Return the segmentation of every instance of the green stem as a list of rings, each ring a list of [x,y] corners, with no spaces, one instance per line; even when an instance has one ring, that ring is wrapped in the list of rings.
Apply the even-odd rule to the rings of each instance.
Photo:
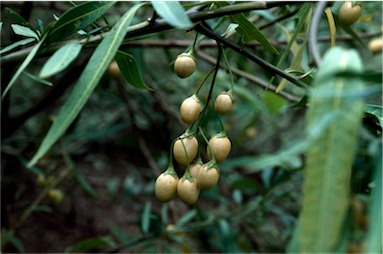
[[[222,50],[225,63],[227,67],[227,69],[229,72],[230,79],[231,85],[230,93],[233,97],[234,91],[234,82],[233,75],[231,70],[229,61],[228,60],[224,50]],[[218,43],[219,47],[223,47],[219,44]]]
[[[201,119],[203,119],[204,114],[206,113],[207,109],[212,97],[212,91],[213,93],[216,78],[219,68],[221,59],[222,51],[222,50],[219,46],[219,48],[216,65],[214,69],[213,68],[214,72],[212,79],[211,84],[206,102],[205,106],[200,114],[199,118],[188,128],[192,130],[193,130],[199,127]],[[200,88],[196,91],[198,92]],[[204,81],[205,82],[206,78]]]
[[[198,88],[195,94],[198,95],[198,93],[206,81],[208,79],[215,69],[216,68],[213,68],[204,79]]]
[[[216,162],[215,158],[214,153],[209,143],[209,141],[205,135],[202,129],[202,128],[199,127],[199,131],[201,135],[205,141],[207,145],[211,155],[211,162],[214,164],[216,164]]]

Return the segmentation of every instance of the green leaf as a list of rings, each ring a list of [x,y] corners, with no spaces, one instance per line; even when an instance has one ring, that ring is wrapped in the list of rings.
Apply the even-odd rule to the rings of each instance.
[[[277,94],[269,91],[267,91],[262,94],[263,103],[264,102],[266,106],[266,107],[269,111],[271,114],[275,114],[281,111],[286,105],[286,100]]]
[[[150,202],[146,202],[142,215],[141,224],[141,228],[143,233],[148,233],[149,231],[151,220],[151,204]]]
[[[373,185],[371,197],[371,203],[369,209],[369,221],[367,238],[366,243],[365,253],[382,253],[382,241],[383,237],[382,232],[382,198],[383,200],[382,193],[382,151],[381,146],[378,155],[376,159],[376,162],[374,170],[374,179],[372,183]]]
[[[23,243],[19,238],[15,236],[13,232],[9,230],[3,228],[1,231],[1,247],[3,248],[7,243],[11,243],[20,253],[25,253],[25,247]]]
[[[2,98],[4,98],[7,93],[17,79],[26,68],[33,59],[36,54],[41,46],[45,40],[46,37],[43,37],[34,47],[30,52],[23,62],[14,75],[2,94]]]
[[[251,22],[247,19],[245,15],[241,13],[237,14],[233,14],[229,15],[232,20],[236,22],[239,26],[237,30],[240,34],[244,36],[246,41],[249,41],[254,39],[256,40],[263,46],[268,50],[274,54],[278,55],[279,53],[275,47],[268,41],[266,36]],[[218,1],[220,2],[215,2],[215,4],[221,7],[230,5],[230,3],[223,1]]]
[[[71,43],[65,45],[56,51],[47,61],[44,65],[40,72],[39,77],[42,78],[46,78],[58,73],[68,67],[71,62],[77,57],[80,52],[82,48],[82,45],[77,43]]]
[[[176,28],[183,29],[192,28],[193,24],[189,18],[185,13],[185,11],[182,5],[177,1],[151,1],[151,3],[157,14],[167,21],[169,24]]]
[[[116,238],[123,243],[126,243],[130,241],[129,237],[124,231],[121,227],[111,221],[108,221],[108,225],[109,229]]]
[[[182,226],[187,224],[188,223],[197,216],[197,211],[194,209],[190,211],[183,215],[179,220],[177,224],[177,226]]]
[[[30,26],[30,25],[28,21],[27,21],[17,13],[8,7],[6,7],[5,10],[9,16],[10,15],[12,17],[20,23],[29,27],[32,29],[34,27]]]
[[[42,79],[34,75],[33,74],[26,71],[22,72],[28,77],[35,81],[36,82],[49,86],[53,86],[53,84],[49,81]]]
[[[381,105],[377,105],[368,104],[365,108],[365,112],[366,112],[376,117],[378,120],[382,128],[383,126],[383,122],[382,107]]]
[[[98,197],[97,196],[97,194],[95,191],[92,187],[77,168],[73,170],[73,175],[76,180],[83,190],[87,192],[88,194],[94,198]]]
[[[23,26],[16,24],[12,24],[11,26],[15,34],[20,35],[26,37],[30,37],[34,38],[38,41],[39,40],[39,36],[38,35],[35,31],[28,27]]]
[[[111,1],[102,2],[98,2],[89,1],[80,4],[70,9],[60,16],[58,21],[54,24],[50,32],[49,36],[48,41],[51,42],[66,38],[71,35],[76,33],[80,30],[85,28],[94,22],[108,10],[115,2]]]
[[[81,241],[72,246],[69,247],[65,249],[65,253],[84,252],[88,251],[95,250],[106,247],[113,247],[116,245],[113,239],[109,236],[105,236],[101,237],[97,237],[84,240]]]
[[[32,166],[43,156],[64,133],[79,113],[95,88],[114,57],[118,49],[122,42],[132,20],[137,10],[146,3],[142,3],[132,7],[126,13],[118,22],[106,36],[97,47],[80,77],[68,99],[67,99],[60,112],[44,139],[37,152],[28,164],[28,167]]]
[[[299,252],[310,253],[320,252],[325,253],[333,252],[341,238],[342,230],[349,206],[349,183],[363,115],[364,103],[361,97],[352,96],[348,97],[343,95],[344,90],[361,91],[364,85],[362,80],[348,77],[338,77],[336,74],[345,70],[356,72],[362,72],[362,61],[355,50],[345,50],[337,47],[329,50],[325,55],[314,81],[309,100],[309,109],[307,115],[307,123],[306,127],[308,138],[313,138],[312,130],[326,122],[327,124],[316,133],[314,140],[307,149],[305,179],[303,190],[303,201],[300,219],[299,242]],[[323,95],[322,91],[333,91],[332,96]]]
[[[115,57],[116,61],[117,62],[122,74],[126,81],[130,83],[132,85],[138,88],[152,90],[151,88],[147,86],[143,80],[141,75],[136,61],[133,55],[127,53],[122,51],[118,51]]]
[[[302,57],[304,52],[307,45],[308,36],[309,28],[309,22],[311,22],[312,11],[311,11],[313,3],[304,3],[296,15],[298,21],[295,27],[294,32],[291,36],[286,28],[279,24],[278,26],[286,36],[289,41],[282,55],[277,64],[277,67],[280,67],[285,61],[291,50],[295,53],[294,58],[290,66],[290,69],[297,69],[302,63]],[[304,40],[300,46],[295,42],[298,35],[304,27],[306,23],[306,29],[304,32]],[[278,86],[276,90],[277,93],[281,91],[286,86],[288,82],[286,79],[282,79]],[[268,82],[272,83],[274,77]]]
[[[20,46],[26,45],[30,43],[35,41],[35,39],[33,38],[26,38],[11,44],[12,45],[9,45],[0,50],[0,55],[12,50]]]

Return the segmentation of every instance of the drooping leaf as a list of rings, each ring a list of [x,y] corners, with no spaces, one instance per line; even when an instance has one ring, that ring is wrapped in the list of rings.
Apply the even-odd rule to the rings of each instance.
[[[84,191],[85,191],[91,196],[95,198],[96,196],[97,198],[97,194],[95,191],[89,183],[84,177],[81,173],[76,167],[73,171],[73,175],[76,180]]]
[[[11,231],[4,228],[2,229],[1,230],[1,238],[2,246],[5,246],[6,243],[10,243],[11,244],[21,253],[25,253],[25,248],[24,244],[19,238],[14,235],[14,232]]]
[[[29,21],[27,21],[21,16],[16,12],[10,8],[8,7],[5,8],[6,13],[12,17],[16,20],[23,25],[30,27],[32,30],[32,28],[28,22]]]
[[[23,46],[35,41],[35,39],[33,38],[26,38],[11,44],[7,46],[0,50],[0,55],[12,50],[20,46]]]
[[[310,26],[307,24],[310,22],[311,18],[311,10],[310,5],[306,5],[304,9],[306,14],[307,12],[307,16],[304,20],[303,18],[299,20],[296,31],[295,31],[293,36],[287,36],[289,40],[289,44],[291,42],[293,43],[291,45],[294,53],[294,57],[291,64],[289,68],[290,69],[296,70],[300,68],[305,69],[305,67],[302,60],[307,44],[309,36],[308,35]],[[299,45],[295,42],[295,38],[293,41],[291,38],[292,37],[296,38],[296,35],[297,37],[299,29],[305,24],[306,24],[306,28],[303,35],[304,37],[303,42]],[[276,89],[277,93],[281,92],[287,84],[289,80],[283,79],[282,79]],[[281,25],[282,31],[286,30]],[[287,53],[287,49],[284,53],[284,56]],[[281,64],[281,58],[278,64]],[[287,34],[287,31],[284,33]]]
[[[67,37],[86,27],[94,22],[108,10],[115,2],[111,1],[102,2],[98,2],[88,1],[80,4],[68,10],[60,16],[58,21],[54,24],[51,30],[49,35],[48,42],[53,42]]]
[[[151,220],[151,204],[150,202],[146,202],[142,215],[141,222],[141,228],[143,233],[148,233],[149,231]]]
[[[326,14],[329,25],[330,31],[331,47],[335,47],[336,31],[336,27],[334,17],[333,17],[331,9],[328,6],[325,10],[325,14]]]
[[[382,110],[382,106],[378,105],[376,105],[368,104],[367,106],[366,104],[365,112],[366,112],[376,117],[378,120],[382,128],[383,126],[383,119]]]
[[[129,242],[129,237],[120,226],[111,221],[107,221],[109,222],[107,223],[109,228],[112,233],[117,239],[123,243]]]
[[[35,81],[36,82],[49,86],[53,86],[52,82],[49,81],[36,76],[31,73],[30,73],[26,71],[22,72],[28,77]]]
[[[346,217],[349,203],[349,182],[363,115],[364,104],[362,97],[352,96],[343,96],[344,92],[350,90],[357,92],[363,90],[363,82],[359,79],[344,77],[338,77],[337,73],[346,70],[360,73],[362,69],[362,64],[359,56],[356,51],[343,49],[336,47],[331,49],[326,53],[317,73],[309,101],[309,110],[307,114],[307,123],[306,127],[307,133],[314,140],[307,149],[305,179],[303,191],[303,203],[300,217],[299,244],[299,251],[306,253],[320,252],[324,253],[333,252],[341,238],[343,224]],[[312,129],[325,122],[324,126],[313,135]],[[332,91],[331,95],[322,93],[324,91]]]
[[[298,69],[299,66],[302,65],[302,57],[306,47],[308,38],[309,25],[308,25],[311,20],[312,7],[312,3],[304,3],[298,12],[296,16],[298,20],[294,32],[291,36],[287,29],[281,25],[277,25],[285,34],[289,41],[287,46],[277,64],[277,67],[281,66],[282,63],[284,63],[292,48],[295,55],[292,63],[290,66],[291,69]],[[306,24],[306,29],[305,33],[304,40],[301,45],[296,44],[296,39],[298,35],[304,27]],[[288,82],[286,79],[282,79],[277,88],[275,92],[281,92]],[[274,79],[272,77],[270,84]]]
[[[16,24],[12,24],[11,27],[15,34],[20,35],[25,37],[29,37],[34,38],[37,40],[39,40],[39,36],[38,35],[35,31],[28,27],[23,26]]]
[[[244,36],[246,41],[255,40],[256,40],[263,46],[268,50],[274,54],[278,55],[279,53],[273,45],[269,42],[267,38],[253,23],[248,20],[244,14],[240,13],[239,14],[235,14],[229,15],[231,19],[239,25],[238,29],[237,29],[239,33],[240,33]],[[230,3],[223,1],[214,2],[220,7],[230,5]]]
[[[28,164],[28,167],[33,166],[51,147],[64,133],[79,113],[98,83],[114,57],[119,47],[122,42],[130,24],[137,10],[146,3],[141,3],[130,8],[97,47],[80,77],[68,99],[67,99],[60,112],[44,139],[37,152]]]
[[[65,249],[65,253],[76,253],[82,252],[82,253],[102,248],[109,247],[113,247],[116,245],[112,237],[108,236],[99,236],[101,237],[96,237],[88,239],[83,240],[77,243],[76,244]]]
[[[71,43],[65,45],[56,51],[46,62],[40,72],[39,75],[40,78],[47,78],[63,70],[77,57],[81,50],[82,46],[81,44],[75,43]]]
[[[225,32],[223,33],[222,33],[221,37],[226,38],[230,37],[239,26],[238,24],[234,23],[230,23],[227,28]]]
[[[23,62],[20,67],[19,67],[9,83],[5,89],[2,95],[2,98],[4,98],[7,93],[17,79],[29,64],[33,59],[41,46],[45,40],[46,37],[43,37],[33,48]]]
[[[127,53],[122,51],[118,51],[115,57],[116,60],[123,76],[127,82],[128,82],[132,85],[138,88],[151,90],[151,88],[147,86],[143,80],[136,61],[133,55]]]
[[[185,11],[182,5],[177,1],[151,1],[151,3],[157,14],[167,21],[168,23],[176,28],[183,29],[191,28],[193,24],[189,18],[185,13]]]
[[[382,253],[383,248],[382,245],[383,234],[382,233],[382,183],[382,151],[381,146],[378,155],[376,159],[374,171],[374,176],[372,192],[371,197],[371,202],[369,210],[369,221],[367,238],[366,243],[365,253]]]

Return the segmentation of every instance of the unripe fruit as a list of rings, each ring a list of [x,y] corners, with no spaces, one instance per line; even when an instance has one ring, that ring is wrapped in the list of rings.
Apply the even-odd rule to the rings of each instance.
[[[193,136],[186,138],[182,138],[183,136],[182,134],[181,139],[179,139],[174,143],[173,150],[173,155],[175,159],[179,164],[184,165],[188,164],[193,161],[197,154],[198,150],[198,143],[197,139]],[[186,149],[186,154],[185,152]]]
[[[361,6],[359,5],[354,5],[353,7],[352,1],[347,1],[343,3],[339,11],[339,21],[342,25],[347,26],[349,26],[355,23],[359,18],[361,14]]]
[[[37,185],[41,187],[46,185],[47,181],[46,177],[42,174],[39,174],[36,180]]]
[[[191,177],[197,178],[198,173],[200,169],[202,166],[202,164],[196,163],[198,164],[194,164],[190,165],[190,174],[193,176]]]
[[[217,168],[215,167],[213,167],[209,168],[209,166],[205,164],[200,169],[196,178],[197,179],[197,183],[200,188],[200,189],[205,190],[209,189],[215,186],[219,180],[220,174]]]
[[[175,61],[174,65],[174,69],[176,73],[180,78],[184,78],[188,77],[194,72],[196,68],[196,64],[194,58],[191,56],[185,53],[184,53],[180,55],[179,55]]]
[[[232,97],[229,93],[225,92],[222,92],[216,99],[214,105],[214,107],[216,112],[221,115],[226,114],[232,111],[234,106]]]
[[[63,194],[61,190],[55,189],[50,189],[47,194],[49,200],[55,205],[57,205],[61,203],[63,199]]]
[[[162,202],[167,202],[171,200],[176,196],[177,192],[177,185],[179,180],[178,176],[166,173],[161,173],[157,178],[155,184],[155,195],[158,200]]]
[[[372,40],[371,40],[368,45],[368,50],[369,48],[370,52],[374,54],[381,53],[383,49],[383,39],[381,38],[377,38]]]
[[[185,203],[189,205],[193,204],[197,201],[199,196],[200,190],[197,184],[197,181],[193,178],[190,180],[186,178],[181,178],[177,186],[177,192],[180,199]]]
[[[201,105],[199,100],[198,97],[193,95],[185,99],[182,103],[180,107],[180,114],[183,121],[188,124],[191,124],[197,120],[200,114],[201,110]]]
[[[226,159],[230,152],[231,148],[231,143],[228,137],[225,137],[213,136],[209,141],[210,148],[213,150],[214,156],[217,163],[218,163]],[[207,150],[207,154],[209,159],[211,159],[211,155],[210,150],[208,145]]]
[[[121,73],[121,72],[118,65],[116,61],[112,61],[108,68],[108,73],[111,77],[116,78],[120,77]]]

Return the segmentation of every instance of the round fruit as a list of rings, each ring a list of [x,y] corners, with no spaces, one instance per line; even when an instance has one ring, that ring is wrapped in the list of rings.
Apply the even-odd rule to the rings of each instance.
[[[195,178],[197,178],[198,173],[200,169],[202,166],[202,164],[196,163],[198,164],[194,164],[190,165],[190,174]]]
[[[163,173],[157,177],[155,184],[155,195],[158,200],[162,202],[167,202],[171,200],[176,196],[177,190],[177,185],[179,180],[178,176],[175,176],[171,174]]]
[[[355,23],[359,18],[361,14],[361,6],[359,5],[354,5],[353,7],[352,1],[345,1],[342,5],[339,11],[339,21],[341,24],[345,26],[349,26]]]
[[[189,205],[190,205],[194,204],[197,200],[199,196],[200,191],[197,182],[194,178],[191,180],[183,178],[181,178],[177,186],[177,192],[180,199],[185,203]]]
[[[214,104],[215,110],[217,113],[221,115],[226,114],[232,111],[234,106],[232,97],[229,93],[225,92],[222,92],[216,99]]]
[[[176,73],[180,78],[184,78],[188,77],[194,72],[196,68],[196,64],[194,58],[191,56],[185,53],[180,55],[179,55],[175,61],[174,65],[174,69]]]
[[[182,103],[180,107],[180,114],[182,119],[185,123],[190,124],[196,121],[198,118],[200,114],[201,110],[201,105],[199,100],[198,97],[193,95],[185,99]]]
[[[210,148],[213,150],[214,156],[217,163],[218,163],[226,159],[229,154],[231,150],[231,143],[228,137],[225,137],[213,136],[209,141]],[[209,159],[211,159],[211,155],[210,150],[208,145],[207,150],[207,154]]]
[[[179,164],[184,165],[188,164],[193,161],[197,154],[198,150],[198,142],[196,138],[195,137],[181,138],[183,137],[182,135],[180,140],[179,138],[174,144],[173,149],[173,155],[175,159]],[[185,152],[186,149],[186,154]]]
[[[47,182],[47,180],[45,176],[43,174],[39,174],[36,180],[37,185],[40,186],[45,186]]]
[[[218,169],[215,167],[210,167],[206,164],[200,168],[200,169],[196,178],[197,179],[197,183],[200,188],[204,190],[209,189],[215,186],[217,183],[219,179],[220,175]]]
[[[121,74],[121,72],[118,65],[116,61],[112,61],[108,68],[108,74],[112,77],[114,78],[118,78]]]
[[[48,197],[51,202],[53,202],[54,205],[57,205],[61,203],[63,199],[63,194],[61,190],[57,189],[50,189],[47,194]]]
[[[381,53],[383,49],[383,39],[381,38],[377,38],[372,40],[371,40],[368,45],[368,50],[369,48],[370,52],[374,54]]]

